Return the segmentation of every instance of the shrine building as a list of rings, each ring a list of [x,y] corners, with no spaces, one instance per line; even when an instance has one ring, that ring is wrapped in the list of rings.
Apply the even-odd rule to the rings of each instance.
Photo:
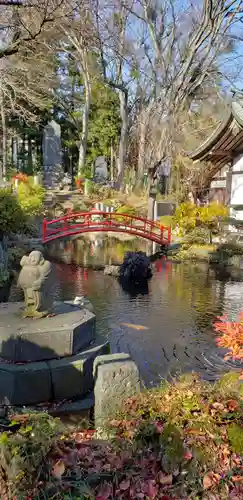
[[[230,217],[243,221],[243,100],[234,99],[229,107],[228,114],[226,118],[209,138],[199,147],[193,152],[188,155],[194,162],[202,161],[210,164],[209,195],[209,200],[224,203],[230,207]]]

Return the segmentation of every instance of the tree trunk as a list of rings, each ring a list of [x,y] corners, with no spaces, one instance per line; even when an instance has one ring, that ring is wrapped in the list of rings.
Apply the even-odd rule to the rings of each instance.
[[[110,181],[113,182],[114,180],[114,156],[113,141],[111,141],[110,152]]]
[[[89,116],[91,101],[91,86],[90,81],[88,73],[84,78],[85,92],[85,100],[83,113],[82,120],[82,132],[80,142],[79,151],[78,168],[78,172],[80,175],[85,166],[86,160],[87,150],[88,134]]]
[[[32,141],[30,137],[29,136],[27,140],[28,142],[28,173],[29,175],[33,175],[33,166],[32,149]]]
[[[15,169],[18,171],[18,141],[17,137],[13,137],[12,140],[12,163]]]
[[[117,188],[121,190],[124,177],[125,169],[125,163],[127,147],[128,135],[128,111],[127,92],[122,90],[118,90],[120,103],[120,113],[122,122],[120,138],[119,145],[119,154],[117,164],[118,169]]]
[[[2,180],[6,180],[7,172],[7,133],[6,120],[4,107],[3,98],[2,92],[1,91],[0,98],[0,108],[1,118],[2,138],[2,160],[0,176]]]
[[[146,117],[144,113],[142,113],[141,118],[139,129],[140,133],[139,134],[139,149],[138,154],[137,175],[137,187],[141,187],[143,181],[145,169],[145,160],[146,144],[146,140],[147,122]]]

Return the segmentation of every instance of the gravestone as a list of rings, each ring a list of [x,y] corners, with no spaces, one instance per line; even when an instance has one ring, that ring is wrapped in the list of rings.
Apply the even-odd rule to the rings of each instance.
[[[95,164],[95,168],[94,177],[96,181],[100,182],[104,182],[106,181],[108,177],[108,173],[107,164],[106,160],[104,156],[100,156],[96,158]]]
[[[153,218],[155,221],[160,219],[160,217],[165,216],[172,216],[174,213],[176,208],[176,204],[175,202],[165,201],[156,201],[154,205],[154,216]]]
[[[59,124],[58,124],[53,120],[46,125],[44,129],[43,142],[43,148],[44,170],[44,180],[46,188],[54,188],[58,186],[63,178],[62,161],[61,134],[61,129]]]

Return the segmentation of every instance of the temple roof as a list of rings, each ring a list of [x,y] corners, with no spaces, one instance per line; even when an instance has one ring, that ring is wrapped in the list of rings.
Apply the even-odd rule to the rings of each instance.
[[[234,156],[243,151],[243,101],[239,99],[232,102],[229,108],[228,113],[225,119],[208,139],[194,151],[189,154],[189,157],[194,161],[207,161],[213,163],[215,167],[215,170],[219,170]]]

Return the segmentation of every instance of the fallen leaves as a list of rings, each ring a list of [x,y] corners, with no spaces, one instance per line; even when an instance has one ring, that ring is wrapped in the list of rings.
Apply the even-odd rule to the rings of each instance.
[[[173,476],[172,474],[168,475],[164,475],[163,473],[160,473],[159,477],[159,481],[161,485],[172,485],[173,481]]]
[[[84,430],[72,433],[70,437],[73,441],[77,443],[81,443],[87,441],[89,441],[93,439],[96,432],[95,430],[87,429]]]
[[[65,472],[65,468],[66,469],[64,461],[61,459],[60,459],[53,465],[52,472],[52,476],[60,480]]]
[[[221,478],[222,477],[218,474],[213,473],[215,472],[210,472],[204,476],[203,481],[203,486],[204,490],[206,490],[215,487],[219,482]]]
[[[239,408],[239,403],[237,401],[233,400],[229,400],[227,403],[228,409],[233,412],[238,410]]]
[[[123,500],[144,500],[148,498],[152,500],[192,500],[200,494],[203,486],[205,500],[220,500],[222,491],[227,493],[229,500],[241,500],[243,484],[243,458],[229,439],[229,430],[235,424],[240,433],[243,419],[241,397],[234,389],[224,393],[208,383],[202,383],[194,377],[187,381],[183,380],[152,391],[145,391],[128,399],[122,412],[109,423],[112,433],[117,438],[112,441],[97,439],[95,429],[79,429],[68,434],[61,426],[58,436],[54,433],[46,458],[49,474],[49,486],[75,496],[73,489],[76,482],[91,495],[86,497],[98,500],[109,500],[114,497]],[[15,418],[21,422],[21,426],[27,430],[29,425],[29,416],[25,415],[18,419],[18,414]],[[33,428],[33,433],[22,434],[26,439],[35,440],[38,435]],[[41,489],[45,487],[45,477],[40,477]],[[187,405],[190,399],[190,406],[187,412],[183,410],[185,401]],[[240,381],[235,376],[237,387]],[[195,406],[200,411],[194,412]]]
[[[243,485],[243,476],[237,475],[237,476],[235,475],[233,476],[231,477],[233,478],[231,478],[234,483],[242,483]]]
[[[184,460],[191,460],[193,456],[191,452],[188,450],[186,452],[185,450],[184,456]]]
[[[214,402],[211,406],[211,408],[212,408],[219,411],[223,411],[225,407],[223,403],[218,402]]]
[[[130,484],[131,484],[129,479],[125,480],[124,480],[120,483],[119,488],[120,490],[125,491],[129,489],[130,488]]]

